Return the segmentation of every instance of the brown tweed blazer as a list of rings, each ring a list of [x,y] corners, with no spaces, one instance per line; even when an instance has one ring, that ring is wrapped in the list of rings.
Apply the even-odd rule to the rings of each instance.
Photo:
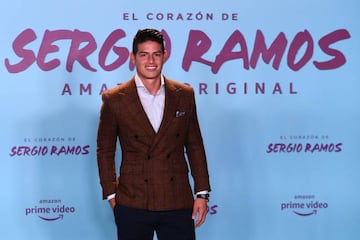
[[[124,206],[155,211],[182,209],[193,207],[193,191],[210,190],[208,170],[202,138],[198,122],[193,88],[188,86],[165,78],[165,105],[163,118],[158,134],[154,131],[143,109],[137,93],[134,78],[102,94],[103,103],[101,109],[97,140],[97,158],[101,185],[104,199],[112,193],[116,193],[116,202]],[[121,148],[121,160],[119,178],[116,173],[115,153],[117,140],[119,140]],[[194,188],[192,192],[188,177],[189,167],[193,178]]]

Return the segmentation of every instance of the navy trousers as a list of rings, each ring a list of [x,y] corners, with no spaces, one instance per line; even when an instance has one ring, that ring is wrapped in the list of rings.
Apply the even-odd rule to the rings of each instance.
[[[117,227],[118,240],[153,240],[154,233],[156,233],[158,240],[195,240],[195,233],[194,222],[192,218],[192,209],[168,211],[150,211],[125,207],[117,204],[114,209],[115,220]]]

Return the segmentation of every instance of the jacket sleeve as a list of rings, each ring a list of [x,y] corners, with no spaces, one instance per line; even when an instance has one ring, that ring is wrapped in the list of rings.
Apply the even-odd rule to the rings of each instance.
[[[116,180],[115,157],[117,137],[117,124],[113,113],[110,106],[110,102],[107,95],[103,94],[102,98],[103,102],[101,107],[100,114],[97,136],[97,159],[99,174],[100,182],[102,189],[102,196],[104,200],[110,195],[116,192],[117,183]]]
[[[198,120],[196,108],[195,98],[193,89],[191,89],[190,92],[191,109],[187,134],[185,145],[186,149],[186,152],[188,159],[191,171],[194,181],[194,193],[205,190],[211,191],[209,180],[209,176],[205,151],[202,137]]]

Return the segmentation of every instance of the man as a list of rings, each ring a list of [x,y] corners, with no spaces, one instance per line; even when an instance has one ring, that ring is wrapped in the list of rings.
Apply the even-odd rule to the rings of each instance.
[[[103,103],[101,109],[97,140],[97,156],[100,180],[103,192],[103,198],[108,200],[114,212],[118,235],[118,239],[125,240],[152,240],[155,231],[159,240],[178,240],[195,239],[195,227],[199,226],[205,221],[210,188],[206,157],[197,117],[193,88],[168,79],[162,75],[162,68],[167,56],[162,33],[154,29],[144,29],[138,31],[133,41],[133,48],[130,58],[136,69],[136,75],[130,80],[118,86],[103,93]],[[119,177],[116,176],[115,163],[115,155],[117,138],[120,143],[122,156]],[[189,182],[188,170],[189,164],[194,182],[195,201]],[[184,149],[186,150],[187,159],[185,158]]]

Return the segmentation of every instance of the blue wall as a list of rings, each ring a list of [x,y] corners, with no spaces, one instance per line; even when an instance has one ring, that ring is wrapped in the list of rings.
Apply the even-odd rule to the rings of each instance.
[[[101,92],[131,78],[135,72],[128,59],[133,35],[138,29],[148,27],[162,29],[167,38],[167,47],[171,54],[164,68],[164,75],[193,86],[195,90],[199,117],[207,152],[212,188],[207,222],[197,230],[198,239],[286,240],[291,239],[355,239],[359,238],[360,164],[359,138],[360,134],[359,79],[360,28],[358,24],[360,5],[358,1],[287,1],[283,0],[267,1],[164,1],[84,1],[26,1],[14,0],[2,4],[0,11],[0,79],[1,123],[0,127],[1,239],[21,240],[26,239],[48,240],[53,239],[88,239],[92,240],[115,239],[115,228],[111,210],[107,202],[102,200],[96,165],[96,134]]]

